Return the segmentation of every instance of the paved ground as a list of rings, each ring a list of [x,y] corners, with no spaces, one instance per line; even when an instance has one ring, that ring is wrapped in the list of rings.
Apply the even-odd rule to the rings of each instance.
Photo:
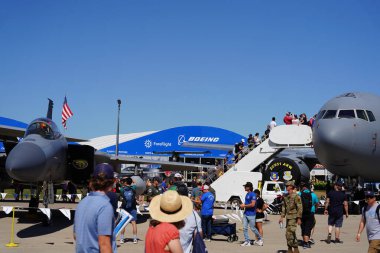
[[[62,252],[75,252],[75,243],[72,237],[72,223],[58,211],[53,211],[54,220],[51,226],[45,227],[40,224],[44,214],[39,213],[36,217],[31,217],[25,212],[20,211],[16,212],[15,227],[15,235],[14,242],[18,243],[18,248],[7,248],[5,245],[10,242],[12,218],[11,214],[7,215],[2,211],[2,206],[14,206],[27,205],[24,203],[0,202],[0,252],[37,252],[41,253]],[[275,253],[286,252],[285,230],[279,228],[278,221],[279,216],[269,216],[269,221],[264,224],[264,246],[241,247],[239,244],[243,237],[242,228],[242,224],[237,222],[239,242],[228,243],[225,236],[215,236],[213,241],[206,243],[209,252],[267,252]],[[344,226],[341,235],[342,244],[336,244],[332,243],[328,246],[324,241],[326,237],[326,227],[327,217],[322,215],[317,215],[317,224],[314,238],[316,242],[312,249],[304,250],[300,249],[301,252],[333,252],[337,251],[341,252],[350,253],[367,252],[368,243],[364,232],[361,243],[355,242],[354,238],[357,231],[359,216],[353,215],[344,221]],[[138,236],[140,240],[138,244],[127,243],[122,245],[118,244],[118,252],[144,252],[144,236],[148,226],[147,216],[139,216],[143,218],[138,226]],[[75,208],[75,204],[62,204],[53,204],[50,208]],[[215,211],[218,214],[224,214],[225,210],[220,209]],[[127,236],[131,234],[129,229]]]

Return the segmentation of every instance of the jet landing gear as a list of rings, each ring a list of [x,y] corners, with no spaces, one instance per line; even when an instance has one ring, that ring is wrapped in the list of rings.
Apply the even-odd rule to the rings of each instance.
[[[41,192],[42,190],[43,194],[43,200],[42,202],[45,208],[48,208],[48,205],[54,203],[54,190],[53,183],[44,181],[42,187],[40,186],[42,185],[36,185],[36,189],[31,187],[31,196],[29,203],[29,214],[35,216],[37,215],[37,211],[39,207],[39,200]],[[51,224],[52,220],[51,213],[50,214],[50,219],[47,215],[43,214],[43,218],[42,223],[45,227]],[[36,194],[32,194],[33,192]]]
[[[43,204],[45,208],[49,208],[48,207],[49,204],[54,204],[54,186],[52,182],[48,182],[44,181],[43,186]],[[49,226],[52,222],[52,214],[50,210],[50,216],[49,218],[46,214],[43,216],[43,220],[42,222],[43,226]]]

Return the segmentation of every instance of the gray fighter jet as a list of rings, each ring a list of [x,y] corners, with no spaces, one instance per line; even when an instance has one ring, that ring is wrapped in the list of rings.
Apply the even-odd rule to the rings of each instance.
[[[64,181],[69,180],[79,186],[85,186],[93,171],[95,164],[106,162],[111,163],[116,170],[116,172],[120,172],[120,163],[136,164],[136,169],[142,164],[160,164],[163,170],[192,170],[204,167],[208,168],[213,166],[207,165],[160,161],[111,155],[96,151],[93,147],[69,142],[78,142],[86,140],[65,137],[52,120],[52,113],[53,103],[49,99],[49,106],[46,118],[38,118],[32,121],[25,130],[0,125],[0,141],[3,141],[7,156],[6,157],[5,170],[10,177],[22,183],[33,184],[39,186],[44,185],[44,196],[49,196],[49,199],[44,198],[44,204],[52,203],[53,189],[53,184],[60,184]],[[23,139],[18,142],[14,141],[16,137],[21,137],[24,135]],[[3,168],[0,167],[0,173]]]
[[[358,93],[346,93],[330,100],[323,105],[318,114],[313,127],[313,142],[315,152],[319,160],[330,172],[343,177],[360,177],[367,181],[380,181],[379,165],[380,161],[380,97],[369,93]]]

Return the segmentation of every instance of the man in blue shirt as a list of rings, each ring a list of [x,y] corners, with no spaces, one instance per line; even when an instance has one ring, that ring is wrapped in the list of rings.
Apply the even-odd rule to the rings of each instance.
[[[257,237],[259,239],[253,243],[260,246],[263,246],[263,242],[262,237],[258,231],[255,226],[256,220],[256,199],[257,199],[256,195],[253,191],[253,186],[251,182],[247,182],[244,186],[247,193],[245,199],[245,203],[240,205],[240,208],[245,209],[243,217],[243,230],[245,239],[244,243],[241,244],[241,246],[251,246],[251,243],[248,232],[248,225]]]
[[[200,200],[201,200],[202,204],[201,213],[201,220],[203,233],[205,241],[211,241],[211,225],[214,205],[215,199],[214,195],[210,192],[209,191],[209,186],[205,184],[202,188],[203,193]]]
[[[74,238],[76,241],[76,253],[93,252],[116,252],[117,249],[115,239],[113,235],[114,223],[114,210],[106,193],[112,190],[114,182],[113,169],[109,164],[98,164],[95,169],[92,177],[90,180],[90,187],[92,192],[79,203],[75,212],[74,227]]]

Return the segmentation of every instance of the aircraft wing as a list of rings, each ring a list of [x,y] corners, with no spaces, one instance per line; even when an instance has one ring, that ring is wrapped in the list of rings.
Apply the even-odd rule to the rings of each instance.
[[[196,164],[166,161],[154,160],[148,159],[136,158],[121,156],[115,157],[117,156],[111,156],[110,158],[112,162],[114,162],[124,164],[130,163],[133,164],[156,164],[161,165],[162,170],[196,170],[200,168],[214,169],[215,165]]]
[[[231,151],[234,149],[234,145],[222,144],[218,144],[200,143],[189,142],[185,142],[181,145],[184,147],[197,148],[201,148],[213,150],[220,150]]]
[[[86,142],[89,140],[77,138],[73,137],[69,137],[65,136],[65,137],[68,143],[69,142]]]
[[[23,128],[0,125],[0,139],[3,140],[8,140],[17,141],[17,137],[23,137],[25,132],[25,129]]]

